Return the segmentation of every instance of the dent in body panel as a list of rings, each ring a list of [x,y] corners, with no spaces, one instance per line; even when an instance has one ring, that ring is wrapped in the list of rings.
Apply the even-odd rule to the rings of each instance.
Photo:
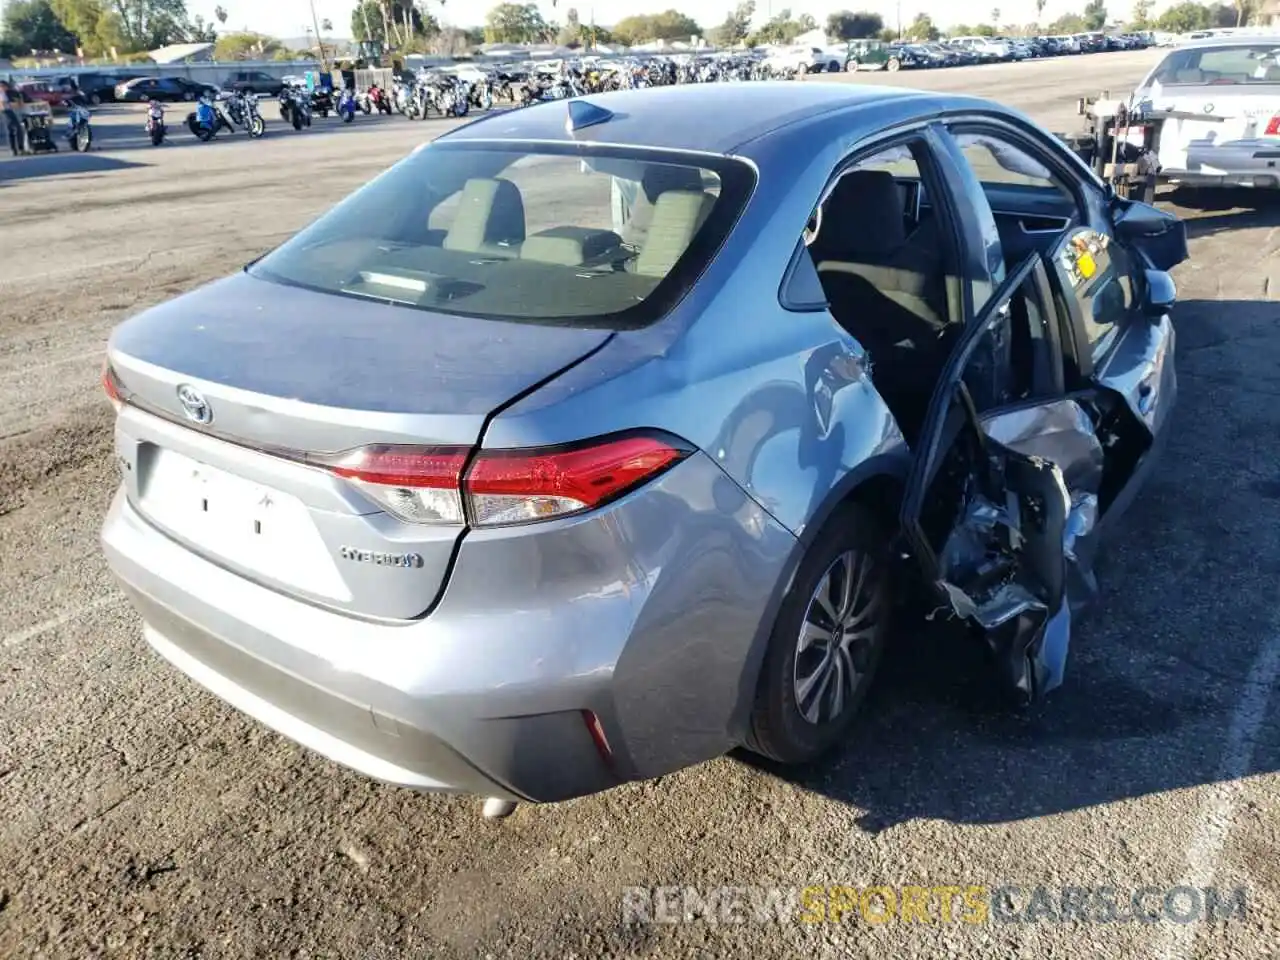
[[[1174,327],[1168,315],[1163,315],[1158,322],[1131,324],[1124,332],[1101,370],[1094,375],[1100,385],[1108,388],[1120,395],[1138,420],[1142,422],[1153,438],[1163,432],[1176,397],[1176,371],[1172,360],[1175,343]]]

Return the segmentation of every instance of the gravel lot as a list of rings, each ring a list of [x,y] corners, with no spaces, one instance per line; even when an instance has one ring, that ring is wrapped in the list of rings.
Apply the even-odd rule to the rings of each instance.
[[[173,956],[239,957],[668,956],[1264,957],[1280,944],[1280,697],[1271,696],[1280,665],[1280,405],[1280,203],[1251,195],[1166,194],[1191,223],[1193,260],[1179,269],[1180,424],[1162,469],[1114,536],[1100,572],[1105,603],[1077,632],[1066,687],[1034,714],[1013,717],[994,704],[965,654],[908,642],[890,659],[867,718],[841,758],[821,770],[784,776],[737,757],[558,807],[523,808],[499,826],[480,821],[476,801],[415,795],[354,776],[241,718],[152,656],[97,551],[97,529],[113,488],[109,409],[96,383],[106,333],[131,312],[226,273],[280,240],[444,125],[387,118],[287,132],[268,107],[268,138],[197,145],[184,130],[163,150],[144,144],[141,109],[105,108],[95,120],[103,152],[0,162],[0,586],[0,957]],[[1178,884],[1248,887],[1247,916],[1225,923],[881,923],[624,924],[620,902],[626,887],[843,884],[930,885],[1167,887]],[[1007,100],[1054,130],[1073,127],[1076,96],[1132,86],[1157,55],[1144,52],[896,76],[897,84],[951,88]]]

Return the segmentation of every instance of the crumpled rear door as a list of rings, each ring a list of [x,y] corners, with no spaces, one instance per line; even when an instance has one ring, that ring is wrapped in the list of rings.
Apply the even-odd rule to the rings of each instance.
[[[904,500],[900,526],[927,582],[935,588],[942,610],[968,621],[987,641],[1003,685],[1025,703],[1039,698],[1062,683],[1071,629],[1070,588],[1076,578],[1087,593],[1094,592],[1089,572],[1074,562],[1078,544],[1093,533],[1103,472],[1103,450],[1083,403],[1042,382],[1025,385],[1025,397],[980,412],[965,380],[982,342],[1008,340],[1012,323],[1056,323],[1043,261],[1037,253],[1013,271],[959,343],[932,398]],[[1010,310],[1016,296],[1036,301],[1041,308]]]

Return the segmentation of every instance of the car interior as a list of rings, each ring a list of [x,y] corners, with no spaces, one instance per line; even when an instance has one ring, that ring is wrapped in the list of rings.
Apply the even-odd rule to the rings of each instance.
[[[931,395],[959,333],[963,311],[956,253],[946,236],[918,164],[904,147],[862,162],[843,174],[819,209],[805,239],[833,317],[868,351],[873,380],[910,443],[917,437]],[[1033,160],[1001,146],[1002,158],[994,157],[989,138],[960,136],[961,144],[981,180],[999,232],[1007,270],[1012,270],[1031,253],[1049,254],[1078,218],[1074,196],[1039,172]],[[1025,302],[1014,298],[1011,342],[1000,347],[1006,369],[1000,372],[975,363],[975,373],[985,375],[988,387],[974,392],[988,403],[1006,402],[1026,392],[1036,347],[1027,333],[1035,327]]]
[[[610,223],[609,172],[599,170],[585,189],[601,192],[576,207],[538,197],[539,179],[528,176],[522,190],[519,173],[471,177],[431,206],[432,214],[412,230],[401,224],[388,225],[396,241],[382,240],[364,261],[376,260],[376,266],[356,270],[341,287],[344,292],[424,306],[455,304],[460,311],[498,316],[563,317],[613,313],[644,300],[675,267],[716,207],[719,189],[706,185],[701,169],[670,164],[630,164],[637,177],[634,194],[620,218],[615,210]]]
[[[821,208],[808,250],[834,317],[869,352],[874,382],[910,441],[918,431],[931,395],[960,326],[959,271],[949,244],[944,244],[936,215],[922,203],[924,190],[920,176],[898,176],[891,171],[861,164],[842,175]]]

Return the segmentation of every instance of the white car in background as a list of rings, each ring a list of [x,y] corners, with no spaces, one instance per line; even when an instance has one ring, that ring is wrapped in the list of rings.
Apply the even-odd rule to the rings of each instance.
[[[843,57],[825,51],[818,47],[796,45],[775,50],[764,62],[776,72],[800,69],[810,72],[838,72],[844,69]]]
[[[1185,116],[1163,120],[1159,153],[1161,177],[1193,185],[1280,188],[1280,32],[1270,36],[1252,35],[1220,36],[1179,46],[1170,51],[1142,82],[1132,96],[1137,112],[1176,111]]]

